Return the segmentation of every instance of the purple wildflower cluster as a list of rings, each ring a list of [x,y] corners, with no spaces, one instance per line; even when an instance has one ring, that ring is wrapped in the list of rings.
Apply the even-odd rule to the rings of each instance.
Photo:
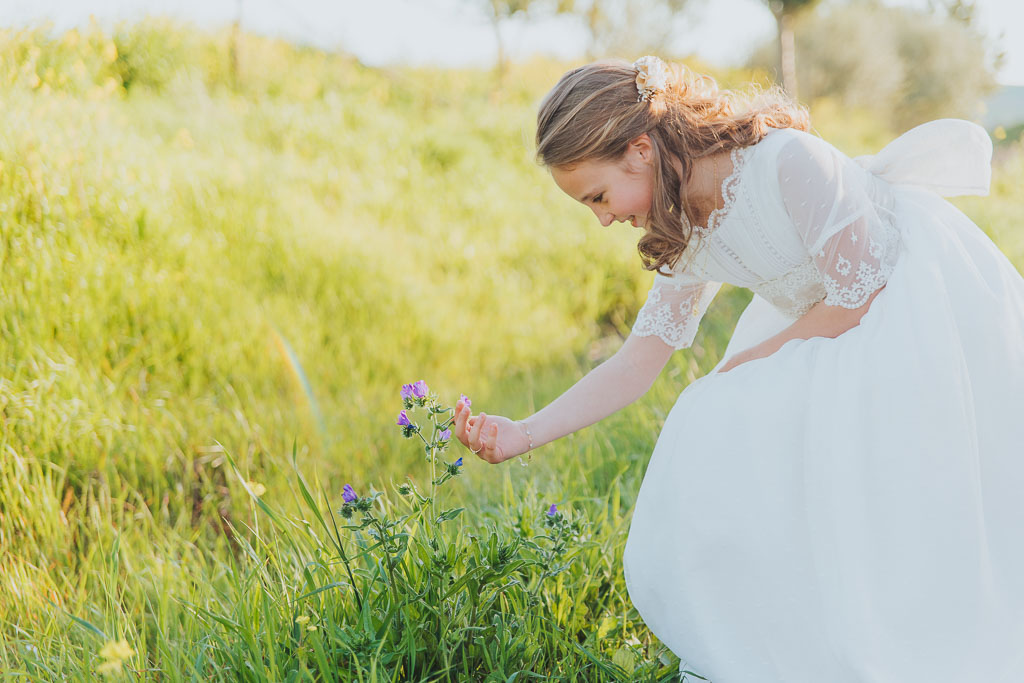
[[[399,413],[395,424],[401,428],[404,437],[409,438],[418,435],[423,442],[427,460],[434,463],[437,453],[447,450],[453,435],[451,427],[454,421],[452,409],[442,405],[435,394],[431,394],[428,386],[424,380],[403,384],[400,393],[404,408]],[[433,424],[433,439],[429,441],[424,437],[420,427],[410,417],[408,412],[416,408],[426,408]],[[458,476],[461,472],[463,461],[461,456],[455,463],[445,463],[443,474],[432,482],[435,485],[442,483],[451,477]],[[471,404],[470,399],[461,393],[460,398],[466,406]]]
[[[402,428],[402,433],[405,438],[410,438],[419,432],[419,427],[410,420],[405,409],[400,411],[396,424]]]
[[[371,507],[373,498],[359,497],[350,484],[346,483],[343,488],[342,497],[343,505],[340,511],[343,517],[350,518],[355,511],[367,512]]]
[[[350,484],[346,484],[343,488],[343,495],[342,495],[344,503],[351,503],[355,502],[359,498]]]
[[[403,562],[403,557],[415,558],[433,575],[448,576],[449,585],[455,582],[451,551],[440,553],[438,539],[444,537],[444,523],[457,519],[466,508],[438,509],[438,488],[464,472],[463,456],[449,463],[442,459],[452,440],[455,420],[453,407],[443,405],[423,380],[401,386],[402,410],[398,413],[396,424],[406,438],[416,437],[416,446],[430,464],[430,490],[421,494],[410,480],[395,487],[399,495],[406,496],[411,512],[400,517],[394,516],[389,505],[374,505],[381,492],[359,495],[351,483],[344,484],[341,495],[342,503],[339,513],[346,519],[357,518],[343,528],[366,534],[377,542],[365,551],[376,562],[386,559],[388,570],[381,578],[400,599],[410,602],[422,599],[423,594],[412,594],[406,581],[395,581],[393,571],[395,564]],[[535,565],[540,568],[539,582],[564,572],[576,558],[575,546],[586,540],[581,534],[587,523],[571,511],[559,511],[557,504],[551,503],[540,516],[541,533],[533,536],[536,541],[525,543],[518,533],[510,534],[511,541],[506,543],[496,531],[492,531],[484,559],[494,571],[519,558],[523,566]],[[459,553],[467,551],[469,543],[460,529],[446,536],[445,545]],[[462,578],[463,591],[477,597],[483,587],[482,583],[470,585]],[[412,412],[423,409],[427,420],[422,428],[412,420]],[[339,543],[339,550],[353,586],[357,583]],[[405,554],[410,542],[419,543],[425,552]],[[471,406],[471,400],[462,393],[460,400],[462,405]],[[361,599],[356,591],[357,609],[362,610]],[[525,555],[520,556],[523,545],[528,547]],[[505,576],[495,571],[494,577]]]
[[[564,512],[559,510],[557,504],[551,504],[542,518],[542,523],[545,528],[549,529],[551,534],[559,539],[551,551],[558,555],[565,550],[565,543],[571,539],[578,539],[583,532],[585,524],[579,516]]]
[[[429,395],[429,387],[422,379],[417,382],[403,385],[401,389],[401,397],[405,408],[410,409],[414,406],[424,406]]]
[[[413,383],[403,384],[400,393],[404,408],[399,414],[396,424],[402,428],[403,437],[410,438],[420,432],[419,427],[409,419],[406,411],[418,407],[425,406],[430,395],[429,387],[423,379]],[[432,405],[437,402],[433,400]]]

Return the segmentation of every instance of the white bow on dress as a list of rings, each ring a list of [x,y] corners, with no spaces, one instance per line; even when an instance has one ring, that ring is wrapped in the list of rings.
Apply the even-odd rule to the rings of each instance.
[[[939,119],[915,127],[895,139],[876,154],[856,157],[855,161],[875,175],[892,184],[917,186],[930,190],[942,196],[986,195],[990,192],[992,143],[986,131],[979,125],[961,119]]]

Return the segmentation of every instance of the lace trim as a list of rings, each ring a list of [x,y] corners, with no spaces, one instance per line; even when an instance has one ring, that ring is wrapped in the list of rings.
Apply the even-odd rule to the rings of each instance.
[[[748,148],[741,147],[731,150],[730,155],[733,170],[723,179],[720,190],[723,201],[722,207],[714,209],[709,215],[706,226],[694,226],[694,231],[702,238],[707,239],[717,228],[737,199],[737,192],[741,171],[746,159],[744,152]]]
[[[845,288],[827,274],[823,276],[823,283],[826,291],[825,304],[853,309],[863,306],[874,292],[887,283],[889,277],[893,272],[898,255],[899,231],[887,216],[880,221],[884,227],[880,236],[881,243],[869,235],[869,255],[879,262],[877,267],[862,260],[859,263],[854,281]],[[835,265],[835,270],[841,275],[848,275],[854,265],[847,259],[840,256]]]
[[[826,290],[823,286],[823,279],[813,259],[809,258],[806,262],[777,278],[754,285],[750,288],[779,310],[792,317],[801,317],[809,311],[811,307],[826,297]]]
[[[675,307],[669,302],[662,302],[662,287],[653,287],[649,294],[647,300],[639,312],[631,331],[635,336],[658,336],[669,345],[677,349],[687,346],[695,334],[694,326],[698,312],[697,307],[698,294],[692,295],[676,303]],[[675,285],[668,285],[677,288]]]

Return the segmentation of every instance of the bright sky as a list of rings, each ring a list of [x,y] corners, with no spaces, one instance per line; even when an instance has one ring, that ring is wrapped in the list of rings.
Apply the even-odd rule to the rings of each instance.
[[[91,14],[104,23],[122,19],[137,19],[147,14],[162,14],[187,19],[205,27],[230,23],[241,7],[243,25],[247,30],[285,37],[295,41],[344,50],[373,65],[407,62],[450,65],[491,64],[495,57],[495,43],[490,24],[481,9],[485,0],[5,0],[0,8],[0,25],[19,25],[49,19],[59,29],[86,24]],[[774,35],[774,20],[761,0],[692,0],[695,9],[681,21],[678,48],[681,53],[693,52],[710,63],[724,66],[742,63],[753,48]],[[585,45],[585,33],[577,21],[564,17],[542,21],[510,21],[504,28],[508,50],[515,58],[543,52],[569,58],[581,56]],[[1005,84],[1024,85],[1024,2],[1020,0],[978,0],[981,23],[1007,55],[998,79]],[[927,0],[888,0],[908,5],[923,6]]]

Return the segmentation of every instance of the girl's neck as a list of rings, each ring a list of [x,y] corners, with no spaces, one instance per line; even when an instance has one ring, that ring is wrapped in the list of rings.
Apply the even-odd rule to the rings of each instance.
[[[698,225],[706,225],[707,219],[711,212],[723,206],[722,183],[733,170],[729,151],[723,151],[694,160],[689,180],[682,185],[681,192],[684,203],[689,206],[699,220]],[[682,173],[682,163],[677,161],[677,172]]]

